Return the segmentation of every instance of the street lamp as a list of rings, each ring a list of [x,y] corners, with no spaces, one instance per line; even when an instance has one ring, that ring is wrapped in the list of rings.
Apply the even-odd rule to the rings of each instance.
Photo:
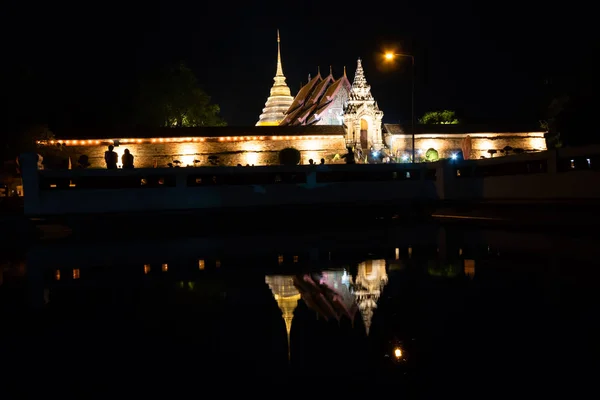
[[[416,162],[415,161],[415,124],[414,107],[414,103],[415,71],[415,65],[414,56],[409,54],[403,53],[398,53],[389,52],[385,53],[385,60],[391,61],[397,57],[409,57],[411,60],[412,77],[411,78],[411,117],[412,151],[412,163]]]

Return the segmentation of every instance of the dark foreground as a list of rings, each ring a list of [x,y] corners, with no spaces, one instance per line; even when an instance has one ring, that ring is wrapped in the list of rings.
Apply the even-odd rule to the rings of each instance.
[[[590,382],[597,353],[598,266],[599,235],[591,229],[520,229],[516,227],[452,224],[383,215],[368,222],[348,216],[355,224],[326,220],[294,230],[275,217],[254,228],[235,221],[211,235],[211,225],[199,225],[196,237],[175,223],[161,235],[113,236],[109,230],[96,231],[92,238],[67,234],[63,239],[40,240],[29,245],[3,249],[0,291],[0,332],[1,376],[5,391],[78,386],[126,388],[148,393],[166,385],[179,398],[177,387],[214,388],[263,395],[271,385],[285,384],[298,394],[341,384],[340,389],[361,387],[373,394],[393,393],[414,398],[435,398],[457,394],[487,398],[497,393],[550,393],[560,386],[575,392]],[[286,332],[285,316],[290,317],[290,348]]]

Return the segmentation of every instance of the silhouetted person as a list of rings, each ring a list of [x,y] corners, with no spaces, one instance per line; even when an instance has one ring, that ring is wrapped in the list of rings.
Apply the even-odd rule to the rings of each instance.
[[[313,159],[309,159],[308,161],[310,165],[313,165],[314,163]]]
[[[352,147],[348,146],[347,148],[348,152],[341,157],[345,159],[346,164],[355,164],[355,155],[353,150]]]
[[[323,158],[321,158],[320,163],[322,165],[326,164],[325,163],[325,159]]]
[[[106,164],[107,169],[117,169],[118,156],[116,152],[114,152],[114,146],[109,144],[107,152],[106,150],[104,156],[104,157]]]
[[[130,153],[129,149],[125,149],[123,154],[121,158],[122,162],[122,168],[125,169],[133,169],[134,167],[134,156]]]

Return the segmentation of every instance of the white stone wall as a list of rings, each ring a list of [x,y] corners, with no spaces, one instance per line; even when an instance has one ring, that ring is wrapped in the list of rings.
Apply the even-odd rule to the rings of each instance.
[[[498,157],[504,155],[499,151],[508,145],[514,148],[523,148],[526,152],[541,151],[546,150],[545,140],[542,132],[537,132],[529,133],[526,132],[522,133],[482,133],[470,134],[472,141],[470,159],[480,159],[481,157],[490,158],[489,149],[498,150],[494,157]],[[467,134],[417,134],[415,137],[415,150],[417,159],[420,155],[424,156],[425,152],[430,148],[437,150],[440,158],[450,158],[452,154],[462,150],[462,143]],[[387,141],[395,154],[411,156],[412,148],[412,139],[411,135],[391,135]]]
[[[122,143],[114,149],[120,157],[126,147],[135,156],[134,165],[139,168],[164,167],[176,160],[182,161],[180,166],[205,166],[210,165],[208,157],[213,154],[219,157],[220,165],[234,166],[238,164],[247,165],[279,165],[278,154],[281,149],[288,147],[294,147],[301,151],[302,158],[301,163],[308,164],[308,160],[312,159],[317,163],[322,157],[329,163],[343,163],[344,161],[338,157],[346,153],[345,141],[343,136],[322,139],[270,139],[260,140],[226,141],[222,142],[213,140],[202,142],[154,143]],[[64,146],[61,152],[51,151],[60,157],[66,159],[70,156],[74,168],[79,157],[84,154],[89,156],[90,168],[105,168],[104,153],[107,149],[107,143],[81,145],[79,140],[79,145],[70,145]],[[44,146],[39,151],[44,154]],[[198,164],[193,162],[199,160]]]

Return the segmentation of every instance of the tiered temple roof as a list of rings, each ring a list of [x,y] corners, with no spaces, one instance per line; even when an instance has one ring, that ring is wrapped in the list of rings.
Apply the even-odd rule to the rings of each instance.
[[[277,65],[276,74],[274,78],[274,84],[270,91],[270,95],[267,100],[263,109],[263,113],[260,115],[259,120],[256,124],[258,126],[267,126],[278,125],[283,118],[293,101],[290,89],[286,83],[286,79],[283,73],[281,58],[279,29],[277,32]]]
[[[280,125],[294,126],[299,125],[313,125],[318,123],[329,108],[335,106],[338,95],[342,89],[347,93],[350,92],[351,86],[344,68],[344,75],[337,80],[333,77],[331,69],[329,75],[323,78],[319,71],[314,78],[310,79],[308,83],[302,87],[294,99],[285,116]]]

